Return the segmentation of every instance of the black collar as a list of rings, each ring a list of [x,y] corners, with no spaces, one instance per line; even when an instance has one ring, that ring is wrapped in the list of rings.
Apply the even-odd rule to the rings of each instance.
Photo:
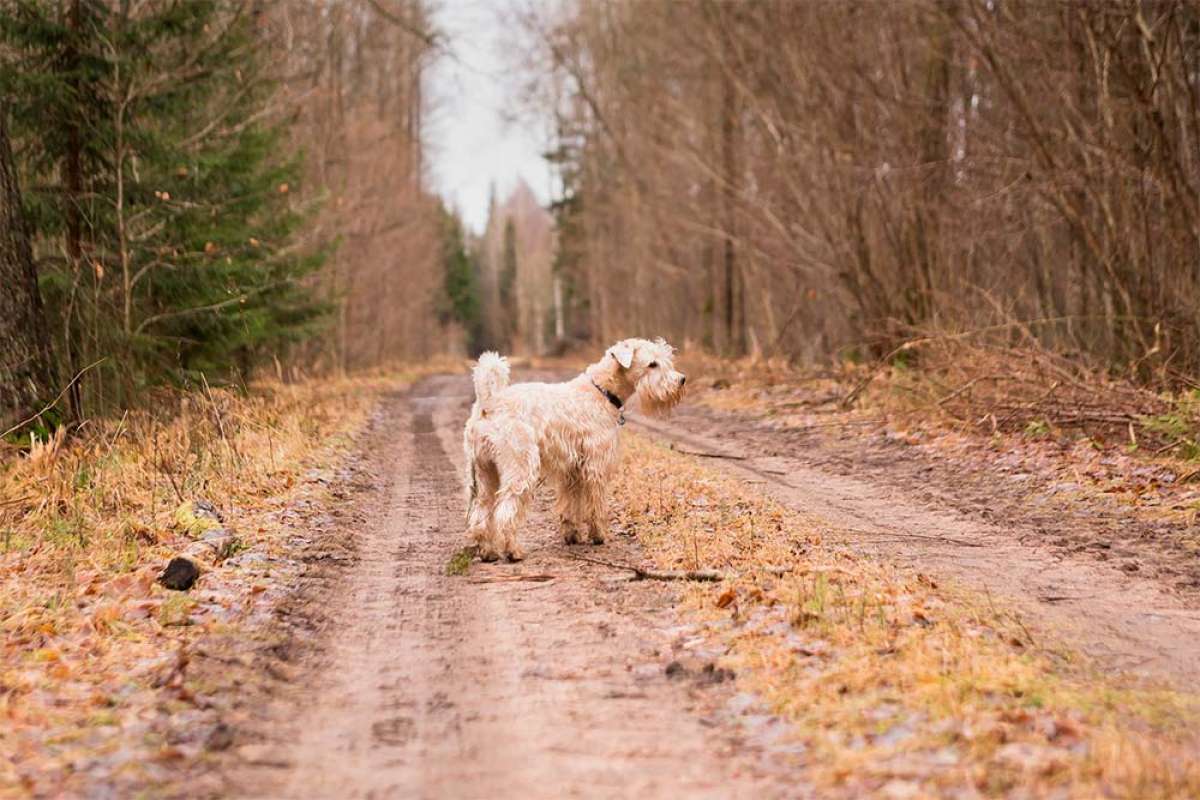
[[[593,380],[592,383],[595,388],[604,395],[607,400],[618,410],[621,410],[624,402],[614,393],[602,387]]]

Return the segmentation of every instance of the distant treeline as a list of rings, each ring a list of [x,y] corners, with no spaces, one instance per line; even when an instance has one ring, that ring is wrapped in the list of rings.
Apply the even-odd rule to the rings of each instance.
[[[837,353],[880,356],[916,333],[991,329],[997,336],[1026,337],[1148,380],[1200,374],[1200,5],[1194,2],[979,0],[876,3],[578,0],[566,11],[530,15],[526,21],[543,46],[532,69],[542,102],[554,113],[564,191],[557,208],[560,249],[557,270],[571,282],[574,313],[599,340],[636,329],[701,342],[728,354],[755,350],[819,360]]]

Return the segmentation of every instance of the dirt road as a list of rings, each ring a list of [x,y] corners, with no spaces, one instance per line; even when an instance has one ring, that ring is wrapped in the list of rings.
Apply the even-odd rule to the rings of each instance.
[[[572,559],[572,553],[631,563],[641,558],[631,537],[618,533],[602,548],[566,548],[541,502],[523,537],[529,559],[518,565],[472,565],[468,575],[446,575],[447,564],[462,542],[461,428],[471,401],[466,377],[429,378],[387,403],[368,438],[373,488],[341,514],[354,555],[317,571],[300,587],[288,624],[308,631],[289,659],[298,664],[264,711],[252,744],[238,744],[240,769],[231,770],[226,795],[307,798],[806,797],[801,753],[787,747],[782,725],[716,672],[696,668],[717,658],[676,616],[672,584],[627,581],[617,571]],[[685,406],[673,423],[634,421],[631,428],[674,442],[679,449],[741,456],[713,461],[810,516],[814,525],[870,554],[904,562],[1019,604],[1033,631],[1066,638],[1104,665],[1182,681],[1193,680],[1200,657],[1200,618],[1155,582],[1037,546],[1021,530],[975,520],[916,499],[900,485],[823,471],[803,449],[780,455],[775,434],[727,415]]]
[[[747,704],[718,673],[680,679],[665,669],[689,644],[671,613],[671,587],[619,579],[610,571],[571,559],[541,507],[523,537],[529,556],[521,565],[473,565],[467,576],[447,576],[446,565],[462,541],[461,430],[471,401],[467,378],[435,376],[392,403],[371,440],[380,448],[376,470],[386,488],[365,511],[366,527],[358,533],[356,566],[339,572],[341,582],[313,581],[308,605],[321,607],[326,629],[301,659],[302,676],[273,709],[273,724],[261,726],[266,742],[242,748],[250,766],[238,775],[233,793],[242,796],[333,798],[771,797],[786,793],[758,764],[783,764],[747,740],[728,704],[733,698],[742,712]],[[602,548],[606,558],[637,560],[628,539],[621,537]]]
[[[1123,570],[1117,564],[1090,557],[1083,546],[1065,550],[1038,526],[997,502],[982,519],[977,508],[954,502],[956,490],[952,476],[941,475],[901,452],[884,455],[855,444],[807,439],[801,443],[788,443],[789,437],[765,424],[692,405],[683,407],[670,423],[634,418],[632,427],[687,450],[713,456],[711,463],[757,485],[783,503],[809,516],[826,535],[852,545],[858,552],[909,565],[927,574],[957,581],[980,596],[993,595],[1019,610],[1027,624],[1047,637],[1047,643],[1063,641],[1085,654],[1106,670],[1117,670],[1190,688],[1200,674],[1200,611],[1165,580]],[[1105,537],[1094,520],[1083,519],[1070,523],[1072,540],[1095,543]],[[1002,476],[993,475],[993,496],[1000,497]]]

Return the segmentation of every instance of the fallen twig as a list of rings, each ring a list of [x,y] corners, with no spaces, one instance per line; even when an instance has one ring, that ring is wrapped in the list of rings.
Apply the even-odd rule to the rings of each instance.
[[[726,574],[716,570],[705,570],[663,571],[644,568],[631,564],[593,558],[572,553],[565,553],[572,559],[609,567],[633,572],[636,580],[690,580],[716,582],[728,578]]]
[[[682,454],[710,458],[736,460],[747,460],[747,456],[687,450],[676,448],[671,448],[676,452]]]
[[[503,576],[481,577],[469,579],[468,582],[474,584],[502,583],[511,582],[545,582],[553,580],[557,577],[550,574],[532,574],[530,575],[515,575]]]
[[[81,377],[90,370],[108,359],[104,357],[78,371],[52,401],[36,413],[19,422],[12,427],[0,434],[0,439],[5,438],[23,427],[27,424],[37,419],[43,414],[52,409]]]
[[[940,406],[959,396],[970,389],[976,384],[985,380],[999,380],[1004,376],[988,375],[984,375],[972,379],[956,390],[936,401],[936,404]]]
[[[1037,597],[1040,602],[1051,603],[1074,600],[1086,599],[1086,596],[1058,595],[1045,595]]]

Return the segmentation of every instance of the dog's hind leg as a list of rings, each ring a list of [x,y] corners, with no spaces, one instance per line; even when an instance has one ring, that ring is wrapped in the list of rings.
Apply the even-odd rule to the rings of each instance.
[[[525,514],[534,494],[540,474],[540,457],[533,429],[527,425],[515,424],[505,430],[505,439],[502,446],[496,446],[496,465],[498,470],[499,484],[492,518],[495,541],[504,555],[511,561],[523,560],[524,554],[516,540],[516,533],[524,519]]]
[[[524,553],[516,541],[516,532],[524,520],[531,493],[518,494],[502,489],[498,496],[494,515],[495,527],[495,540],[500,550],[509,561],[519,561],[524,559]]]
[[[495,536],[493,519],[499,482],[498,472],[491,460],[473,463],[473,478],[474,482],[467,523],[468,540],[474,545],[481,560],[486,561],[497,561],[500,556],[500,548]]]

